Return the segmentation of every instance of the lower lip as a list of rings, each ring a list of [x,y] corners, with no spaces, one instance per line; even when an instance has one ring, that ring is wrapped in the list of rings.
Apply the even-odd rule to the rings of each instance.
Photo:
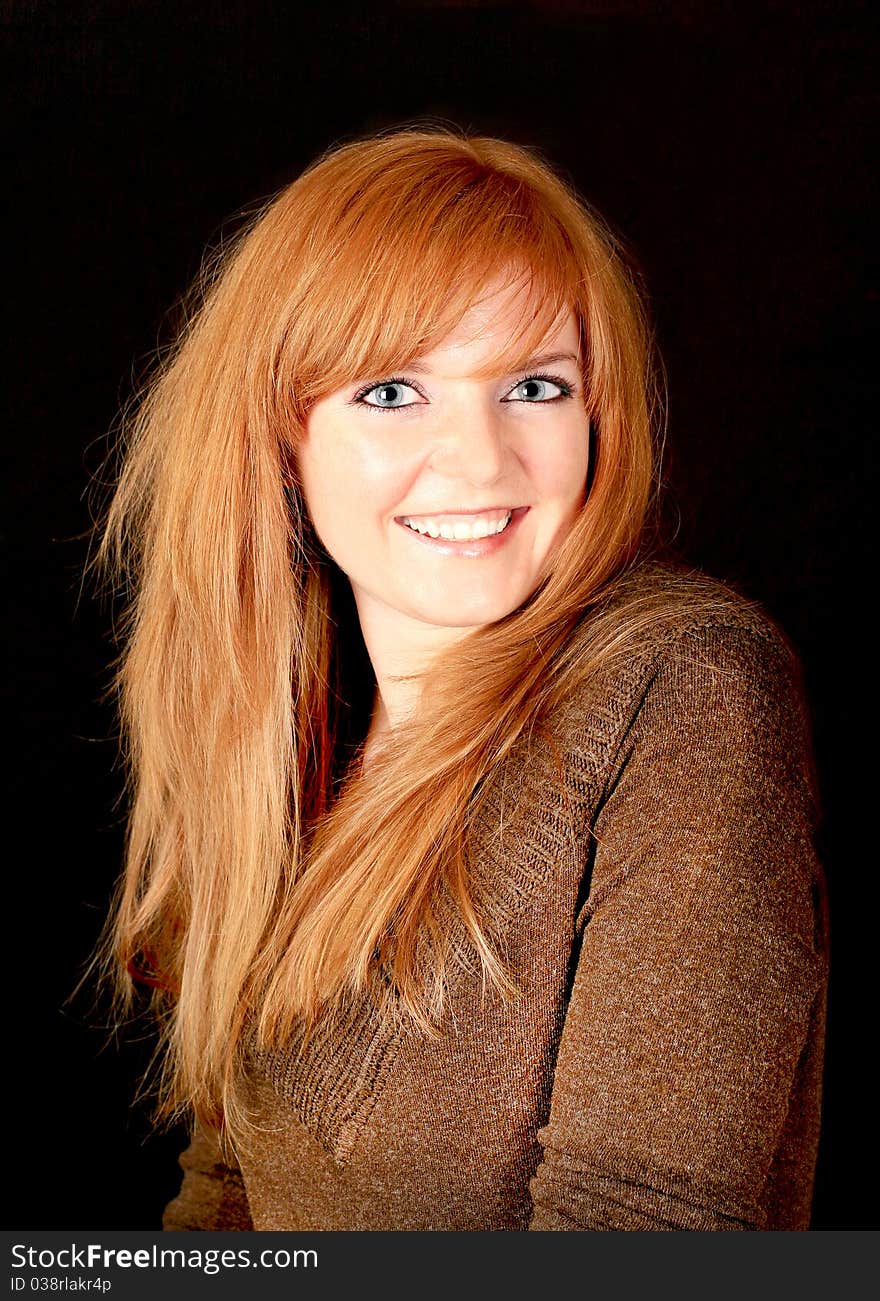
[[[502,548],[517,530],[522,519],[531,507],[526,506],[512,510],[510,522],[502,532],[479,539],[454,540],[422,534],[412,529],[400,520],[394,520],[414,541],[423,545],[442,555],[457,556],[468,558],[479,558],[491,555]]]

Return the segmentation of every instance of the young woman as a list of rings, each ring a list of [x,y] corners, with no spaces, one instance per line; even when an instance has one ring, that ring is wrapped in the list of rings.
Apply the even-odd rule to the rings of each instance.
[[[655,523],[658,449],[649,338],[631,274],[607,229],[534,152],[494,139],[407,128],[349,143],[326,154],[268,204],[204,278],[200,302],[130,421],[120,480],[103,526],[99,562],[130,585],[118,681],[132,796],[126,867],[104,945],[125,1015],[145,988],[162,1030],[158,1116],[193,1120],[181,1191],[165,1212],[165,1228],[436,1230],[807,1229],[818,1137],[827,970],[827,921],[822,872],[813,847],[817,801],[798,663],[785,637],[753,601],[662,556]]]

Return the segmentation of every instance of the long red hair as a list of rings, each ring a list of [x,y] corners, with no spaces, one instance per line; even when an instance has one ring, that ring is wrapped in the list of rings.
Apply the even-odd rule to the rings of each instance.
[[[207,265],[190,318],[124,426],[119,482],[104,518],[95,562],[126,588],[128,599],[116,676],[131,798],[125,868],[100,955],[116,979],[121,1012],[131,1005],[133,964],[145,953],[163,1030],[160,1115],[192,1107],[203,1120],[245,1123],[236,1103],[236,1073],[246,1029],[270,1046],[368,990],[429,1034],[436,1031],[449,967],[470,962],[504,996],[514,992],[470,884],[466,834],[501,762],[522,732],[626,643],[619,623],[601,619],[601,599],[649,540],[656,481],[656,395],[649,335],[638,294],[617,242],[599,219],[535,152],[503,141],[428,129],[405,129],[360,139],[328,152],[264,207],[223,255]],[[581,331],[584,391],[595,440],[590,488],[581,515],[556,554],[553,569],[518,611],[467,636],[423,678],[420,712],[364,772],[345,763],[339,739],[354,701],[344,698],[345,665],[360,636],[335,569],[313,535],[296,480],[295,453],[311,403],[365,373],[382,373],[438,345],[494,277],[528,279],[542,308],[510,345],[519,356],[535,348],[563,307],[574,311]],[[581,656],[566,654],[572,628],[594,609],[594,638]],[[641,607],[631,612],[632,629],[651,615]]]

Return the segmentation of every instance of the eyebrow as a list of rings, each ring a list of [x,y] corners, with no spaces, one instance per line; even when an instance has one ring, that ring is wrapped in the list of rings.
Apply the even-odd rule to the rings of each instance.
[[[577,356],[569,352],[561,353],[541,354],[530,357],[504,371],[503,376],[510,375],[517,372],[542,366],[557,364],[564,361],[568,361],[578,365],[579,361]],[[422,365],[416,361],[412,361],[407,364],[407,369],[417,374],[426,374],[429,368]]]

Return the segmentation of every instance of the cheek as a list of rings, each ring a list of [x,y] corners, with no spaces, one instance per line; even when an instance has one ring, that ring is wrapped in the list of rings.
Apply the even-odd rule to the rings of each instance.
[[[316,530],[320,531],[320,509],[324,494],[322,490],[320,465],[314,458],[311,447],[302,443],[296,450],[294,460],[301,499],[310,519]]]
[[[380,439],[335,434],[331,436],[312,435],[300,447],[297,458],[298,471],[306,506],[319,536],[332,531],[340,540],[362,528],[365,523],[387,513],[393,514],[404,499],[415,470]]]
[[[579,426],[557,431],[556,436],[543,440],[540,446],[534,449],[532,476],[546,496],[557,501],[564,507],[577,509],[583,501],[589,465],[589,430]]]
[[[331,440],[318,431],[311,431],[297,449],[296,464],[302,499],[312,525],[320,541],[332,556],[337,551],[339,540],[339,521],[346,518],[345,503],[347,491],[343,469],[347,459],[335,451]]]
[[[407,450],[400,430],[393,426],[394,417],[378,416],[371,417],[380,428],[374,432],[371,428],[356,440],[351,440],[345,450],[346,464],[343,471],[348,491],[361,513],[370,512],[374,514],[397,513],[406,500],[412,483],[419,476],[420,452],[417,447]]]

